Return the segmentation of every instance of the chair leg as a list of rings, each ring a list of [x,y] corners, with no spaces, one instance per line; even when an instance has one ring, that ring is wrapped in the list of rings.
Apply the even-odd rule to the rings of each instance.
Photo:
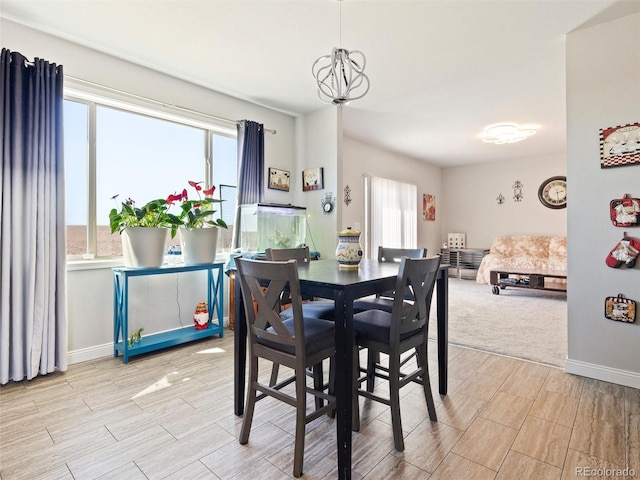
[[[369,348],[367,353],[368,357],[367,361],[366,384],[366,388],[367,392],[373,392],[375,387],[375,371],[376,365],[380,360],[380,354],[374,350]]]
[[[312,371],[313,377],[314,389],[322,392],[324,388],[323,367],[322,361],[313,366]],[[315,396],[315,406],[316,410],[317,410],[323,407],[324,403],[323,399],[321,397]]]
[[[426,343],[424,345],[416,349],[418,352],[418,360],[421,365],[422,371],[422,384],[430,420],[433,421],[437,421],[437,416],[430,383],[428,363],[427,348]]]
[[[389,395],[392,421],[392,425],[394,440],[394,446],[397,451],[404,451],[404,445],[400,409],[400,384],[400,359],[398,354],[389,354]]]
[[[296,373],[296,418],[294,456],[293,476],[297,478],[303,475],[304,446],[305,442],[306,418],[306,376],[303,369],[301,375],[299,370]]]
[[[359,396],[358,391],[360,387],[360,384],[358,380],[360,373],[359,348],[354,344],[353,353],[353,366],[352,373],[353,377],[352,402],[352,431],[357,432],[360,430],[359,400]]]
[[[247,395],[246,405],[244,410],[243,421],[240,434],[239,443],[244,445],[248,442],[256,401],[257,392],[255,386],[258,380],[258,358],[254,356],[251,356],[249,370],[249,389]]]
[[[271,387],[277,384],[277,382],[279,371],[279,364],[275,363],[273,363],[271,375],[269,385]]]
[[[335,385],[336,365],[335,358],[331,356],[330,360],[329,371],[329,379],[328,390],[328,394],[335,397]],[[329,411],[327,415],[331,418],[335,418],[336,412],[335,403],[333,408]]]

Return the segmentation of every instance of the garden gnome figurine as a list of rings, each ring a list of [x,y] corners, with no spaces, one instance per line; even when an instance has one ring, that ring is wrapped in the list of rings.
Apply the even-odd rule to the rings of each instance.
[[[208,313],[207,306],[206,302],[199,302],[196,308],[195,313],[193,318],[194,322],[194,326],[196,330],[207,329],[209,317]]]

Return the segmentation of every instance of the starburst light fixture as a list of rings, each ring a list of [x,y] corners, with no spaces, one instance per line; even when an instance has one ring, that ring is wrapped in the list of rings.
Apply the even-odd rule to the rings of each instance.
[[[350,51],[340,47],[335,47],[331,54],[320,57],[314,62],[312,69],[318,88],[318,96],[322,102],[340,106],[346,104],[350,101],[359,99],[365,96],[369,89],[369,80],[364,71],[366,63],[366,59],[363,53],[359,51]],[[340,5],[340,45],[342,44],[341,37],[341,2]]]
[[[482,136],[483,142],[498,144],[513,143],[521,141],[535,134],[536,130],[532,128],[523,128],[511,123],[507,123],[501,124],[492,125],[486,128]]]

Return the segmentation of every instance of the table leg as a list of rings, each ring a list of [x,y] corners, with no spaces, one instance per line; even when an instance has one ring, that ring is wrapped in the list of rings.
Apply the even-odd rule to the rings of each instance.
[[[352,386],[353,354],[353,299],[347,299],[343,291],[337,290],[335,296],[336,314],[335,318],[336,368],[335,385],[336,407],[338,478],[342,480],[351,480],[351,466],[352,444],[351,440],[352,418],[352,402],[353,390]]]
[[[244,409],[245,380],[246,370],[247,342],[247,328],[243,301],[240,283],[240,276],[236,274],[234,282],[235,295],[234,308],[235,321],[234,330],[234,412],[236,416],[242,416]]]
[[[437,301],[437,327],[438,349],[439,394],[446,395],[448,387],[448,269],[440,268],[436,285]]]

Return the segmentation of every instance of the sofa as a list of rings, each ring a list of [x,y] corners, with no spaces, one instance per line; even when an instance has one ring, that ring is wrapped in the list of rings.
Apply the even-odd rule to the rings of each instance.
[[[558,271],[567,272],[567,245],[565,236],[533,235],[508,235],[497,237],[491,245],[489,253],[483,259],[477,273],[476,282],[490,284],[490,270],[495,269],[532,269],[542,271]]]

